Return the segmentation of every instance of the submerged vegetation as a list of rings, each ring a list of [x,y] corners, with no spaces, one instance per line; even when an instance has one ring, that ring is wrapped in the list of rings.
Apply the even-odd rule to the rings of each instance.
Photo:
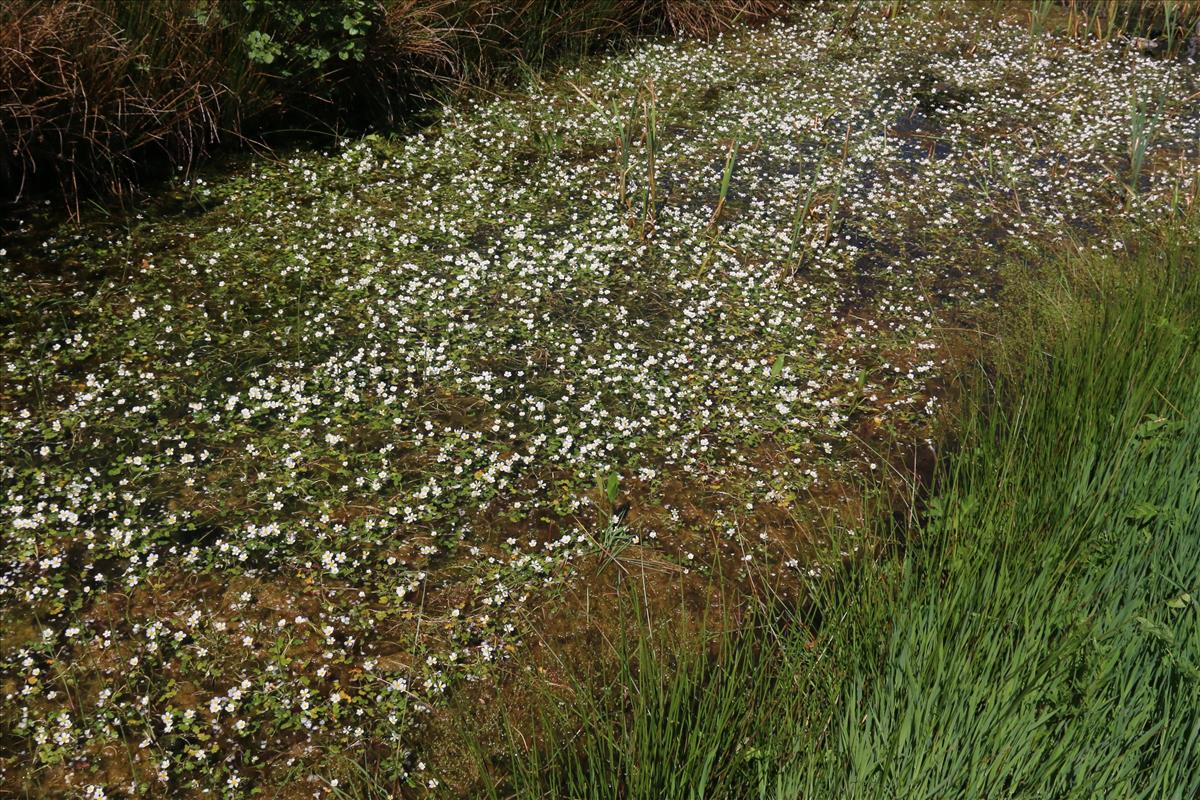
[[[1194,213],[1199,132],[1191,67],[1111,41],[1081,41],[1068,30],[993,6],[888,4],[880,14],[836,8],[700,41],[656,41],[566,70],[513,96],[457,105],[416,136],[373,136],[177,183],[173,207],[41,234],[24,224],[0,260],[0,433],[7,449],[0,467],[0,784],[28,795],[334,795],[485,791],[490,749],[508,730],[526,758],[492,787],[499,793],[601,797],[979,794],[1069,795],[1070,774],[1127,780],[1124,795],[1187,783],[1192,761],[1157,759],[1150,741],[1188,723],[1189,686],[1170,665],[1196,664],[1178,618],[1148,608],[1174,579],[1171,610],[1191,614],[1186,542],[1173,566],[1133,557],[1130,548],[1193,533],[1195,489],[1181,469],[1194,448],[1194,287],[1184,269],[1122,259],[1142,228]],[[615,584],[636,587],[643,614],[702,615],[727,587],[729,620],[759,620],[749,608],[789,609],[787,631],[771,618],[655,665],[656,642],[625,639],[627,671],[561,720],[547,710],[541,731],[576,723],[583,733],[525,746],[519,720],[500,717],[532,696],[528,675],[557,683],[573,650],[593,654],[622,635]],[[895,496],[927,475],[956,358],[979,338],[1016,336],[996,311],[1054,307],[1062,336],[1045,319],[1030,321],[1031,372],[1008,365],[986,409],[966,417],[963,454],[903,546],[880,542],[864,480]],[[1129,264],[1141,281],[1097,269],[1110,292],[1001,306],[1000,290],[1064,251],[1090,262]],[[1121,722],[1114,686],[1134,664],[1147,716]],[[1084,765],[1066,747],[1081,730],[1128,754]],[[1131,613],[1170,656],[1156,667],[1122,623]],[[1102,335],[1129,345],[1087,377]],[[1042,660],[1044,683],[1025,681],[1012,653]],[[691,740],[671,738],[681,714],[701,716]],[[993,766],[965,778],[961,759],[979,757]],[[460,730],[466,713],[477,736],[475,759]],[[969,712],[986,695],[1000,718]]]

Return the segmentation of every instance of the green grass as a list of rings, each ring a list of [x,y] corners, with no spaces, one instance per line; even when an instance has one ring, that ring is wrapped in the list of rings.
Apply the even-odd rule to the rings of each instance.
[[[1007,323],[1008,343],[970,385],[960,421],[962,445],[905,547],[889,558],[844,559],[815,585],[812,603],[786,625],[749,627],[742,635],[721,634],[716,652],[667,646],[648,634],[637,648],[619,648],[615,683],[577,687],[564,720],[527,753],[518,752],[498,796],[606,798],[743,797],[943,798],[1052,797],[1186,798],[1200,796],[1200,649],[1196,600],[1200,593],[1200,356],[1200,253],[1186,232],[1177,231],[1129,256],[1073,259],[1042,274],[1025,324]]]
[[[693,639],[690,646],[679,647],[679,657],[668,662],[657,658],[664,643],[645,637],[620,641],[619,674],[615,683],[597,696],[580,690],[587,718],[608,722],[583,728],[573,748],[532,750],[528,759],[514,762],[516,780],[534,796],[583,798],[632,797],[719,797],[735,784],[741,770],[739,751],[743,738],[753,735],[758,726],[770,723],[765,711],[771,707],[767,682],[755,679],[759,666],[754,652],[731,633],[716,637],[717,657],[709,658],[709,651]],[[543,731],[571,725],[554,703],[546,703],[540,720]],[[498,787],[492,787],[491,797],[500,795]],[[520,740],[515,737],[509,741],[515,747]]]
[[[1168,55],[1176,55],[1184,47],[1190,52],[1195,46],[1194,34],[1200,17],[1200,4],[1195,0],[1063,0],[1060,4],[1066,12],[1066,28],[1074,36],[1106,41],[1119,37],[1140,40],[1136,45]],[[1045,24],[1050,4],[1035,0],[1031,5],[1031,27]]]

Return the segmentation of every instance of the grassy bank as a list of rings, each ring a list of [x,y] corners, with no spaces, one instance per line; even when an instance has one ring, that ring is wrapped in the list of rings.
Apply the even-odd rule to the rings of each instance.
[[[1194,797],[1200,794],[1200,632],[1197,627],[1200,557],[1200,252],[1190,229],[1145,242],[1136,254],[1115,258],[1073,258],[1040,276],[1042,287],[1025,299],[1034,311],[1025,325],[1008,324],[1008,342],[968,392],[960,421],[963,446],[900,554],[880,559],[838,559],[813,586],[813,604],[782,626],[767,624],[713,637],[709,648],[663,646],[650,639],[621,651],[616,683],[578,690],[572,712],[552,719],[550,744],[520,754],[496,796],[596,798],[769,797],[773,798]]]
[[[415,108],[463,88],[489,86],[556,61],[575,59],[624,37],[667,32],[704,37],[783,13],[790,3],[765,0],[527,0],[515,3],[465,0],[102,0],[14,0],[0,9],[0,203],[45,191],[74,203],[84,194],[123,192],[133,181],[190,168],[217,148],[284,131],[329,134],[336,130],[398,127]]]

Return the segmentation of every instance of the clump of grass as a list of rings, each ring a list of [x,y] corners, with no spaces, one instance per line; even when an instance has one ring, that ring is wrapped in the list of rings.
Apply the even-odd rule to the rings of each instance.
[[[1148,152],[1162,120],[1163,99],[1161,97],[1153,110],[1149,110],[1134,98],[1131,104],[1131,120],[1129,150],[1130,173],[1129,180],[1129,190],[1131,197],[1137,197],[1139,185]]]
[[[63,196],[75,198],[87,190],[120,190],[119,176],[135,174],[138,162],[158,155],[182,164],[191,164],[225,133],[236,127],[235,96],[243,99],[247,116],[254,116],[266,105],[264,77],[233,67],[228,52],[235,44],[214,18],[200,22],[183,3],[127,4],[100,1],[92,3],[12,3],[0,10],[0,108],[0,182],[6,186],[6,200],[21,196],[27,189],[54,186]]]
[[[1067,31],[1077,37],[1089,37],[1101,42],[1108,42],[1117,37],[1126,37],[1139,40],[1144,49],[1174,56],[1186,45],[1190,54],[1194,54],[1196,43],[1200,38],[1200,0],[1061,0],[1067,14]],[[1045,19],[1047,11],[1045,3],[1035,2],[1032,16]]]
[[[633,0],[532,0],[506,5],[479,0],[170,0],[152,3],[88,0],[84,2],[16,0],[0,7],[0,168],[1,200],[10,202],[41,190],[75,201],[85,194],[120,192],[137,180],[175,168],[188,169],[219,145],[283,130],[325,131],[401,124],[416,107],[455,90],[506,80],[517,67],[538,69],[559,60],[582,56],[618,38],[663,32],[704,36],[785,13],[790,3],[765,0],[664,0],[652,4]]]
[[[511,761],[512,773],[486,786],[487,797],[550,797],[595,800],[633,798],[664,800],[735,796],[769,766],[772,754],[746,744],[776,715],[786,712],[782,705],[791,695],[778,684],[782,671],[764,671],[761,655],[768,639],[767,627],[751,624],[740,627],[725,619],[721,624],[703,622],[695,633],[672,637],[642,627],[613,644],[609,659],[618,674],[599,691],[578,683],[570,695],[577,704],[561,705],[557,696],[546,693],[532,746],[514,727],[509,729],[509,745],[519,754]],[[642,618],[636,602],[625,607],[630,619]]]
[[[1030,17],[1030,29],[1033,36],[1039,36],[1045,31],[1047,21],[1054,7],[1054,0],[1033,0],[1029,13]]]
[[[726,157],[725,165],[723,169],[718,191],[718,201],[715,207],[710,223],[710,227],[717,223],[725,206],[727,199],[738,151],[738,142],[735,140],[730,142]]]
[[[797,265],[804,257],[811,246],[805,237],[805,224],[811,211],[819,183],[819,169],[813,173],[807,188],[803,191],[803,201],[797,200],[791,222],[788,251],[786,260],[790,267],[790,271],[794,272]]]
[[[645,176],[641,205],[640,234],[643,240],[654,227],[658,198],[657,181],[657,168],[658,152],[661,147],[658,128],[657,96],[653,81],[648,81],[642,101],[643,119],[643,144],[646,155]]]
[[[1200,484],[1195,469],[1200,453],[1200,310],[1199,251],[1190,232],[1177,232],[1130,258],[1070,260],[1045,277],[1026,326],[1009,326],[1007,343],[969,394],[962,422],[963,450],[948,470],[902,556],[832,560],[807,609],[774,637],[729,638],[717,656],[702,649],[633,652],[610,683],[578,691],[544,744],[513,756],[510,797],[818,797],[1193,797],[1200,793],[1200,636],[1196,636],[1200,565]]]

